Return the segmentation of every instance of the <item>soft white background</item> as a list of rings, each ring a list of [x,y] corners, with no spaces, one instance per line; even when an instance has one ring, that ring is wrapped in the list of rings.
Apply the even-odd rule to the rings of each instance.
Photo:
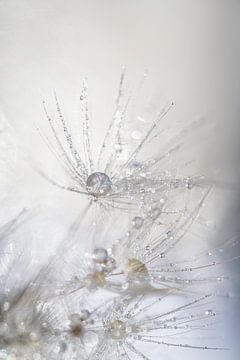
[[[216,125],[215,136],[202,156],[203,170],[212,174],[218,174],[226,180],[238,184],[239,166],[239,142],[240,46],[239,38],[240,22],[240,2],[236,0],[118,0],[0,0],[0,106],[2,112],[18,135],[18,145],[25,155],[30,153],[34,161],[47,160],[47,154],[36,130],[40,122],[45,128],[41,103],[41,97],[49,98],[53,89],[58,89],[68,110],[74,100],[81,83],[81,78],[86,75],[89,79],[94,129],[95,133],[103,134],[108,122],[122,65],[126,65],[130,78],[137,78],[143,70],[148,69],[151,80],[157,91],[165,97],[176,101],[176,117],[182,121],[204,116]],[[49,223],[53,217],[52,212],[56,192],[33,174],[25,164],[22,168],[18,163],[14,168],[17,185],[22,191],[22,197],[32,204],[48,202]],[[179,359],[197,358],[237,360],[239,312],[236,317],[218,327],[224,330],[228,341],[233,342],[234,351],[226,353],[188,352],[175,357]],[[231,234],[237,233],[238,199],[236,192],[228,193],[218,201],[218,215],[221,215],[223,229],[227,227],[231,218]],[[239,306],[239,302],[228,302],[226,310],[228,315]],[[51,234],[52,238],[58,238],[57,231],[49,227],[47,231],[45,226],[45,238]],[[67,202],[77,209],[79,200],[67,197]],[[60,222],[64,228],[65,215],[59,211]],[[101,141],[96,138],[96,146]],[[38,241],[42,241],[41,234]]]

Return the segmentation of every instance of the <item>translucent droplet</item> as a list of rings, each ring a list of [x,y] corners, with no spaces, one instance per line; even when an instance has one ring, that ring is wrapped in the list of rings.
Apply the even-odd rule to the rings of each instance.
[[[126,325],[126,332],[127,334],[131,334],[132,330],[132,326],[128,325],[127,327]]]
[[[116,267],[116,262],[114,258],[110,257],[109,257],[107,261],[104,264],[104,271],[110,272],[113,271]]]
[[[111,192],[112,187],[112,183],[110,179],[106,174],[100,172],[96,172],[94,173],[93,173],[88,177],[86,185],[87,185],[87,191],[91,194],[97,197],[101,196],[102,195],[106,195]]]
[[[168,232],[167,230],[166,236],[168,239],[173,240],[174,238],[173,234],[171,230],[169,230]]]
[[[138,216],[137,216],[133,218],[132,222],[133,226],[137,229],[141,228],[144,222],[144,219],[142,217]]]
[[[89,318],[90,314],[90,312],[88,310],[84,309],[79,312],[79,318],[82,320],[80,321],[85,321]]]
[[[102,248],[96,248],[93,253],[93,258],[96,263],[103,264],[107,262],[108,258],[108,253],[106,249]]]
[[[186,182],[186,188],[188,189],[192,189],[193,187],[193,181],[192,183],[191,179],[187,179]]]
[[[140,162],[136,160],[133,160],[129,165],[130,168],[133,169],[141,169],[143,166],[144,165]]]
[[[216,314],[212,311],[214,310],[207,310],[205,313],[205,315],[212,316],[214,316]]]
[[[140,140],[142,137],[142,133],[140,131],[136,130],[132,132],[131,135],[132,139],[136,140]]]
[[[123,286],[121,286],[122,290],[127,290],[129,286],[128,282],[125,283],[121,285]]]
[[[91,347],[96,346],[96,345],[98,341],[98,337],[96,333],[92,332],[87,332],[83,334],[84,338],[83,337],[84,342],[84,345],[88,347]]]

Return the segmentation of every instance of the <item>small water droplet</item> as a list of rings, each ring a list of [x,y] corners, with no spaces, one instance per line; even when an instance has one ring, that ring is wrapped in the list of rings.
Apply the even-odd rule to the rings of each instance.
[[[152,220],[156,220],[159,216],[161,214],[161,210],[159,208],[155,208],[150,211],[150,216]]]
[[[137,229],[141,228],[144,222],[144,219],[142,217],[138,216],[137,216],[133,218],[132,222],[133,226]]]
[[[131,135],[132,139],[136,140],[140,140],[142,137],[142,133],[140,131],[136,130],[132,132]]]

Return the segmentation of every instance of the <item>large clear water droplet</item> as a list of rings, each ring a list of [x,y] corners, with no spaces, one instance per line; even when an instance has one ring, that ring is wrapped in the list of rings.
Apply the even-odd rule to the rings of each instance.
[[[93,253],[93,258],[96,263],[103,264],[107,262],[108,258],[108,254],[107,250],[106,250],[103,248],[96,248]]]
[[[112,183],[109,177],[104,173],[98,172],[94,172],[96,173],[93,173],[88,177],[86,185],[87,185],[87,191],[91,194],[97,197],[99,196],[106,195],[111,192],[112,187]]]

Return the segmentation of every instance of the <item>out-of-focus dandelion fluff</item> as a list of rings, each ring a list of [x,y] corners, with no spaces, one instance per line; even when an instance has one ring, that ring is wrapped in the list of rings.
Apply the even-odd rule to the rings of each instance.
[[[15,140],[10,127],[4,118],[3,114],[0,113],[0,191],[1,189],[0,195],[0,199],[2,202],[7,192],[7,194],[12,190],[10,186],[11,182],[16,181],[16,174],[15,170],[16,162],[16,145]]]
[[[17,230],[19,230],[26,220],[27,209],[23,209],[14,217],[6,223],[0,227],[0,284],[5,278],[6,274],[8,274],[10,265],[16,260],[18,256],[22,251],[21,247],[12,237],[16,236]]]
[[[83,297],[77,298],[74,295],[66,298],[56,298],[52,301],[46,302],[46,307],[51,315],[51,325],[57,335],[53,351],[62,359],[88,359],[89,355],[93,348],[97,343],[99,338],[99,332],[103,331],[102,326],[102,313],[106,307],[106,302],[94,307],[91,299]]]
[[[168,105],[159,113],[154,115],[151,121],[149,118],[142,130],[138,130],[132,133],[133,138],[129,139],[129,120],[132,115],[132,110],[136,105],[139,89],[133,96],[124,91],[124,79],[125,75],[123,72],[120,82],[115,110],[100,151],[98,161],[94,163],[91,146],[89,127],[89,107],[86,82],[84,82],[80,98],[82,114],[83,135],[82,140],[77,138],[75,133],[71,133],[69,125],[62,111],[56,93],[54,94],[58,118],[49,115],[45,102],[43,103],[46,116],[54,138],[54,143],[50,141],[48,136],[44,138],[48,146],[60,163],[67,176],[67,183],[63,184],[41,171],[39,172],[53,184],[61,188],[90,197],[93,201],[98,201],[102,209],[121,209],[128,212],[133,211],[138,212],[143,211],[152,204],[158,202],[163,196],[167,197],[170,192],[179,192],[179,196],[189,191],[195,186],[204,186],[204,179],[196,174],[186,173],[185,169],[192,159],[187,158],[177,164],[170,160],[184,145],[184,135],[187,141],[186,131],[175,137],[167,145],[163,152],[149,158],[144,153],[145,149],[154,139],[159,137],[159,126],[165,119],[173,104]],[[131,121],[135,123],[136,118],[142,118],[139,112]],[[80,147],[81,142],[84,148]],[[194,130],[192,126],[190,132]],[[166,167],[166,158],[168,163]]]
[[[20,291],[16,292],[14,296],[5,297],[5,301],[1,303],[0,326],[0,358],[5,359],[18,360],[16,359],[27,360],[55,359],[52,355],[52,345],[54,337],[49,321],[48,313],[44,310],[44,304],[40,303],[36,297],[36,293],[31,291],[31,287],[29,284]]]
[[[24,215],[28,212],[26,211],[28,210],[24,209],[21,211],[14,217],[5,224],[0,227],[0,243],[2,242],[13,232],[22,224],[22,220],[24,219]]]

